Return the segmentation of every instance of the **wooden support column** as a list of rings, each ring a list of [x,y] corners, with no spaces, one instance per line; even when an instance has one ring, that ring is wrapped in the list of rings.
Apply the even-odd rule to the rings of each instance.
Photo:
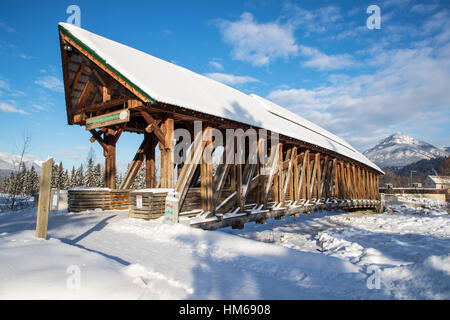
[[[146,184],[146,188],[156,188],[157,185],[156,180],[156,172],[155,153],[156,155],[155,149],[157,142],[154,138],[154,137],[147,133],[144,135],[148,135],[149,143],[150,144],[148,148],[148,150],[146,150],[145,159]]]
[[[272,187],[272,182],[274,182],[274,193],[276,192],[278,185],[275,186],[275,177],[277,176],[277,172],[279,163],[279,152],[281,148],[281,143],[278,143],[278,145],[271,148],[270,156],[269,160],[267,164],[267,170],[269,170],[269,174],[266,185],[265,184],[264,201],[264,208],[267,208],[267,204],[270,190]]]
[[[326,185],[327,187],[327,181],[329,174],[328,172],[329,170],[328,156],[325,156],[323,162],[321,174],[321,178],[319,175],[320,179],[319,189],[318,195],[319,194],[318,198],[322,198],[323,197],[327,198],[328,194],[327,195],[327,190]]]
[[[377,176],[375,186],[377,198],[376,200],[380,200],[380,191],[379,187],[380,177],[377,173]]]
[[[309,150],[306,150],[303,157],[302,162],[302,167],[300,175],[300,181],[299,185],[300,199],[307,199],[307,188],[309,181],[308,176],[309,178],[309,164],[310,166]]]
[[[353,200],[354,198],[352,183],[351,174],[350,164],[348,163],[346,163],[346,183],[345,183],[348,189],[347,199],[349,199]]]
[[[309,194],[308,199],[318,198],[317,197],[317,188],[316,184],[318,175],[317,170],[320,165],[320,154],[316,153],[314,158],[314,162],[312,171],[310,174],[310,183],[308,183],[309,187]]]
[[[321,180],[322,170],[322,166],[320,158],[320,153],[319,156],[317,158],[318,164],[316,170],[316,176],[315,197],[316,199],[320,199],[321,197],[320,190]]]
[[[244,208],[244,203],[242,195],[242,188],[243,178],[242,165],[243,164],[240,163],[236,164],[236,183],[237,201],[238,205],[241,210],[241,212]]]
[[[369,180],[370,188],[370,198],[371,200],[375,200],[375,197],[373,185],[374,185],[373,182],[373,172],[370,172]]]
[[[367,169],[363,169],[362,175],[363,187],[364,195],[364,199],[368,199],[369,198],[368,196],[367,179]]]
[[[112,140],[113,136],[111,135],[105,134],[105,143],[106,143],[108,147],[106,151],[105,164],[105,186],[108,188],[115,189],[116,187],[115,183],[116,171],[116,147]]]
[[[116,130],[103,128],[101,131],[91,130],[90,131],[93,135],[89,141],[93,142],[97,141],[101,145],[103,149],[103,153],[105,157],[105,186],[112,189],[116,188],[115,182],[116,172],[116,144],[120,136],[123,131],[123,129]],[[101,135],[103,131],[103,139]]]
[[[264,188],[267,176],[265,170],[265,158],[267,142],[264,138],[260,137],[258,141],[258,158],[257,160],[259,165],[258,166],[258,174],[260,177],[260,184],[258,184],[258,188],[257,193],[258,191],[257,202],[259,204],[263,204],[264,202]]]
[[[346,182],[346,173],[345,164],[341,159],[340,164],[340,180],[341,198],[344,199],[348,199],[348,190]]]
[[[173,118],[167,117],[163,122],[161,126],[161,130],[164,134],[164,146],[160,142],[159,146],[161,153],[161,188],[174,188],[174,161],[173,157],[174,143],[173,137],[174,131],[174,122]]]
[[[279,167],[277,184],[278,190],[278,202],[284,203],[285,198],[284,189],[284,167],[283,150],[283,146],[280,142],[279,147],[280,148],[279,153],[280,157],[279,158],[279,162],[278,169]]]
[[[293,181],[292,186],[293,186],[291,199],[295,201],[299,200],[299,181],[300,173],[298,165],[298,160],[300,156],[300,155],[297,154],[297,148],[295,152],[296,154],[293,160]]]
[[[291,149],[289,149],[286,155],[286,160],[289,161],[288,166],[288,168],[285,175],[282,175],[285,177],[283,187],[283,193],[284,197],[289,191],[289,199],[292,200],[294,199],[293,194],[293,176],[294,162],[296,162],[297,153],[297,149],[298,148],[294,147]]]
[[[331,194],[332,197],[339,197],[340,192],[339,183],[339,171],[338,167],[337,160],[335,157],[332,162],[332,171],[333,187]]]
[[[357,167],[357,173],[358,189],[359,199],[363,199],[364,198],[363,191],[362,175],[361,172],[362,169],[359,167]]]
[[[212,127],[205,127],[205,134],[203,139],[205,146],[200,166],[201,194],[201,198],[202,208],[205,211],[213,211],[213,196],[212,173],[213,175],[212,166]]]
[[[306,176],[305,183],[306,181],[305,188],[305,197],[304,199],[310,200],[311,198],[311,191],[310,193],[311,187],[311,175],[312,167],[311,163],[315,160],[311,160],[310,154],[308,153],[307,157],[304,159],[307,160],[306,167]]]

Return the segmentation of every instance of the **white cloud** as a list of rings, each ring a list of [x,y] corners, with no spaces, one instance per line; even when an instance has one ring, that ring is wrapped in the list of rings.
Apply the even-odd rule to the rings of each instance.
[[[35,82],[35,84],[37,84],[48,89],[58,92],[63,92],[64,90],[63,84],[62,80],[54,76],[45,76],[38,78]]]
[[[0,111],[1,111],[9,113],[13,113],[28,114],[26,111],[16,108],[15,106],[9,103],[4,102],[0,102]]]
[[[304,56],[310,59],[303,63],[304,66],[309,67],[316,68],[320,70],[333,70],[342,69],[354,65],[355,63],[351,55],[347,54],[329,55],[325,54],[314,48],[309,47],[301,45],[300,48],[300,53]]]
[[[19,57],[25,60],[27,60],[34,59],[35,57],[27,55],[23,53],[18,53],[20,54],[14,54],[13,56]]]
[[[365,149],[390,133],[398,131],[413,132],[422,136],[424,140],[433,143],[438,131],[440,135],[448,133],[448,124],[450,120],[450,94],[448,87],[450,80],[450,45],[439,48],[421,47],[406,49],[396,49],[374,52],[372,67],[377,68],[372,73],[352,77],[348,75],[330,77],[328,84],[311,90],[305,89],[278,89],[269,93],[268,99],[280,104],[333,132],[352,143],[361,150]]]
[[[305,33],[305,35],[309,35],[315,33],[322,33],[326,32],[330,30],[335,30],[338,26],[338,22],[342,20],[342,16],[338,7],[332,6],[323,7],[313,10],[309,10],[302,8],[295,4],[289,2],[285,5],[284,10],[294,17],[291,19],[290,23],[296,27],[300,26]]]
[[[298,49],[295,38],[293,34],[294,28],[289,24],[284,25],[276,22],[264,23],[258,23],[250,13],[246,12],[241,15],[240,19],[236,21],[220,20],[217,24],[222,34],[223,40],[233,48],[231,52],[233,59],[249,62],[254,66],[263,66],[278,58],[287,58],[297,55]]]
[[[423,14],[428,14],[436,10],[439,6],[440,5],[433,3],[435,4],[417,4],[413,6],[412,5],[411,11],[416,13]]]
[[[9,84],[5,81],[0,79],[0,89],[3,89],[9,91],[10,89],[10,88]]]
[[[259,80],[249,76],[239,76],[231,74],[221,73],[208,73],[204,75],[214,80],[230,85],[238,85],[253,82],[259,82]]]
[[[2,21],[0,19],[0,28],[1,28],[7,31],[8,32],[13,33],[11,32],[15,32],[15,29],[9,26]]]
[[[209,62],[209,66],[210,65],[215,68],[219,70],[223,70],[224,69],[222,64],[217,61],[213,60]]]

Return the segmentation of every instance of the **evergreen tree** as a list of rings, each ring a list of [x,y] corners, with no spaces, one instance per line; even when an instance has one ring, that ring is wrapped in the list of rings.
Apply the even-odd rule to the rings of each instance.
[[[9,177],[7,181],[6,189],[6,193],[9,194],[13,194],[15,188],[16,174],[15,176],[14,172],[11,172]]]
[[[57,188],[58,182],[58,172],[59,174],[58,166],[59,168],[58,164],[57,164],[53,162],[52,166],[51,181],[51,188]]]
[[[101,165],[99,164],[97,164],[94,169],[95,183],[95,187],[103,187],[104,185],[104,177]]]
[[[26,168],[24,163],[22,161],[21,167],[20,165],[18,176],[16,177],[17,181],[17,185],[16,194],[22,195],[26,194],[26,183],[27,179],[28,171]]]
[[[96,185],[96,183],[95,166],[94,162],[93,157],[90,156],[88,159],[87,164],[87,168],[86,173],[84,177],[84,185],[90,187],[95,187]]]
[[[62,177],[63,175],[62,189],[65,190],[66,190],[70,188],[70,180],[68,171],[67,168],[63,173]]]
[[[69,188],[72,188],[76,186],[76,171],[74,166],[73,165],[70,176]]]
[[[122,184],[123,178],[122,173],[121,175],[120,173],[116,175],[115,180],[116,186],[120,186],[121,182]]]
[[[29,173],[28,182],[28,195],[32,195],[38,192],[39,190],[39,183],[40,185],[39,177],[34,167],[35,166],[32,166]]]
[[[134,189],[144,189],[146,186],[146,179],[145,170],[145,166],[141,166],[133,182],[132,187]]]
[[[79,168],[77,170],[75,176],[74,183],[75,181],[75,186],[84,186],[84,169],[82,163]]]
[[[61,189],[59,190],[64,189],[64,183],[65,185],[64,178],[64,170],[62,161],[60,161],[60,163],[57,167],[57,172],[55,173],[56,177],[56,188]]]

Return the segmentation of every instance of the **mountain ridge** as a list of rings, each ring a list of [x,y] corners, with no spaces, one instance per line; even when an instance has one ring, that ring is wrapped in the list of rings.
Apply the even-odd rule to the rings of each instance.
[[[0,170],[13,171],[19,169],[20,159],[20,155],[17,155],[5,152],[0,152]],[[23,160],[27,169],[34,167],[39,174],[43,161],[35,156],[31,155],[24,155]]]
[[[382,168],[393,167],[401,167],[426,159],[426,160],[449,156],[449,153],[426,142],[417,139],[411,136],[398,132],[397,132],[381,140],[373,147],[363,152],[366,157]]]

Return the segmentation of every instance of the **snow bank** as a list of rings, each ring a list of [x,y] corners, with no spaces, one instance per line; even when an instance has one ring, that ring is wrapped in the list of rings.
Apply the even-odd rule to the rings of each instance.
[[[139,297],[140,290],[120,274],[120,270],[123,266],[116,262],[103,256],[74,246],[68,245],[56,239],[43,240],[34,238],[33,232],[27,231],[12,235],[3,232],[0,236],[0,250],[2,258],[0,265],[0,299],[117,299],[135,299]],[[80,287],[75,286],[72,280],[77,268],[80,272]]]
[[[0,215],[0,299],[26,298],[65,299],[305,299],[450,299],[450,215],[412,214],[399,205],[399,211],[374,214],[324,212],[298,218],[288,218],[284,221],[271,220],[265,225],[247,224],[243,230],[224,229],[219,231],[205,231],[181,225],[164,225],[161,219],[150,221],[127,218],[127,211],[86,212],[74,214],[62,212],[51,214],[49,221],[48,241],[34,238],[35,211],[29,210],[17,215]],[[80,268],[81,282],[80,289],[73,290],[66,285],[71,278],[70,265]],[[372,289],[367,282],[374,274],[372,270],[378,270],[376,274],[380,281],[380,287]]]

